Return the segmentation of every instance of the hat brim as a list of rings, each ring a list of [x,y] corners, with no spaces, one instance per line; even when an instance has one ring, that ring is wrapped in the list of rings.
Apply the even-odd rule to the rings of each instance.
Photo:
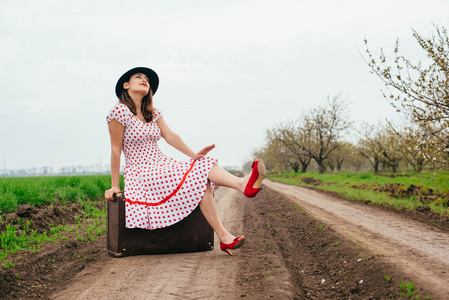
[[[121,93],[123,89],[123,85],[124,83],[129,81],[130,77],[134,74],[138,73],[142,73],[146,75],[148,78],[150,87],[153,94],[153,96],[156,92],[159,84],[159,78],[155,71],[149,68],[143,67],[137,67],[132,69],[131,69],[122,75],[117,82],[115,90],[117,97],[120,97]]]

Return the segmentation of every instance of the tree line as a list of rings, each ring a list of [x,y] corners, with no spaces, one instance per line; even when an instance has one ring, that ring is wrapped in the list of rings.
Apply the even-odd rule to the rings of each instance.
[[[290,170],[297,172],[305,172],[312,166],[323,173],[327,170],[340,170],[345,169],[358,170],[367,165],[376,173],[388,167],[395,174],[400,166],[411,167],[418,173],[426,166],[439,167],[448,167],[449,161],[449,40],[446,28],[434,25],[435,33],[428,39],[413,30],[413,36],[427,57],[427,64],[420,62],[414,63],[399,53],[399,38],[394,47],[394,58],[391,64],[382,48],[377,59],[372,52],[365,37],[366,53],[364,58],[372,73],[378,76],[385,84],[383,95],[403,118],[401,122],[384,121],[374,125],[366,123],[358,124],[357,129],[349,119],[348,107],[341,94],[328,98],[326,104],[303,112],[297,119],[278,124],[266,131],[265,144],[254,151],[253,155],[263,157],[269,169]],[[354,137],[348,141],[348,136]]]

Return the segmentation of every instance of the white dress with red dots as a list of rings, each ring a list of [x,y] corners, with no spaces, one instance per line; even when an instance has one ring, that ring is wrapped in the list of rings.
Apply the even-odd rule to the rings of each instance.
[[[157,142],[161,137],[161,132],[156,122],[163,115],[158,109],[154,108],[152,122],[145,123],[136,117],[125,104],[117,104],[112,108],[107,117],[107,123],[116,118],[125,128],[122,147],[125,158],[125,173],[126,228],[133,228],[156,229],[173,225],[189,215],[197,206],[204,196],[208,182],[208,175],[213,165],[218,163],[215,158],[205,157],[197,160],[181,161],[175,160],[163,154],[158,146]],[[212,192],[215,186],[211,182]]]

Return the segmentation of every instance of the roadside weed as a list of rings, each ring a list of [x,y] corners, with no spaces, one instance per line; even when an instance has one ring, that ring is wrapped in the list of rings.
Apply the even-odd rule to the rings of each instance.
[[[3,263],[3,268],[6,270],[10,268],[13,268],[15,266],[13,262],[13,260],[12,258],[9,262]]]
[[[271,248],[271,246],[268,240],[267,242],[266,240],[265,245],[268,247],[266,248]]]
[[[82,242],[84,242],[84,238],[77,230],[76,235],[78,240]]]
[[[399,287],[405,293],[400,293],[399,296],[402,297],[406,296],[407,297],[411,297],[417,294],[418,292],[419,291],[415,290],[415,284],[414,282],[410,282],[406,283],[403,281],[401,281],[401,283]]]

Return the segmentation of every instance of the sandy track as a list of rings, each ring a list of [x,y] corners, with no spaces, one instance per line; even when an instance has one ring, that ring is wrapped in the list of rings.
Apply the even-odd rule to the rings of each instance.
[[[337,231],[359,241],[373,252],[382,256],[393,265],[431,291],[439,299],[447,299],[449,292],[449,234],[419,222],[402,217],[397,214],[381,210],[371,206],[343,200],[312,190],[296,186],[288,185],[266,180],[264,184],[276,191],[287,196],[304,208],[312,215]]]
[[[206,252],[164,255],[152,255],[117,258],[107,257],[101,264],[97,264],[82,271],[69,283],[65,289],[51,296],[50,299],[217,299],[226,298],[231,299],[238,298],[235,288],[237,279],[238,264],[239,260],[223,253],[219,248],[219,242],[215,237],[215,250]],[[237,233],[242,232],[243,222],[243,202],[239,201],[235,190],[220,188],[215,193],[216,201],[221,220],[230,232]]]

